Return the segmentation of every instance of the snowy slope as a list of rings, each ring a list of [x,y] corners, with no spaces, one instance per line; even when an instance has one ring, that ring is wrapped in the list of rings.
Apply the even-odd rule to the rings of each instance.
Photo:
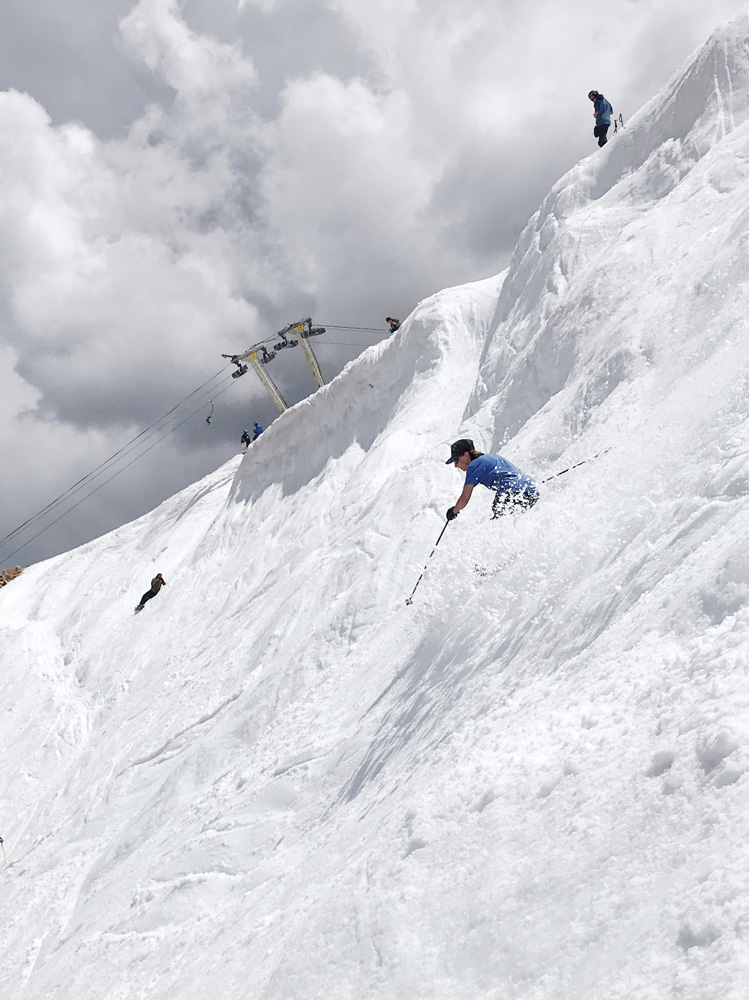
[[[364,354],[327,387],[283,415],[246,454],[138,521],[69,554],[31,568],[0,593],[4,702],[2,746],[7,778],[0,802],[0,828],[8,855],[0,920],[0,995],[27,1000],[198,999],[513,998],[744,998],[749,980],[748,843],[749,692],[746,677],[749,613],[746,280],[749,231],[749,13],[716,33],[683,71],[617,136],[559,181],[523,234],[507,276],[445,291],[422,303],[394,337]],[[489,522],[490,494],[476,495],[437,548],[411,607],[404,605],[462,484],[445,462],[451,440],[467,434],[541,478],[586,458],[587,463],[546,485],[537,508],[513,522]],[[131,610],[156,570],[169,585],[138,617]]]

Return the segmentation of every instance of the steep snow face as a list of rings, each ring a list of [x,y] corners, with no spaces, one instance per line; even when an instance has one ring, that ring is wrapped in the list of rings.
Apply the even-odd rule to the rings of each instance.
[[[394,337],[364,354],[327,387],[276,421],[246,454],[140,520],[86,546],[30,569],[0,592],[4,689],[2,826],[8,857],[0,922],[2,995],[24,998],[291,1000],[362,998],[561,998],[744,997],[747,963],[745,798],[749,780],[749,695],[745,684],[749,614],[746,285],[749,206],[749,14],[720,30],[676,79],[618,135],[559,182],[523,234],[508,275],[443,292],[422,303]],[[434,551],[412,607],[405,605],[463,482],[444,461],[459,435],[506,455],[540,480],[584,459],[586,463],[542,486],[542,502],[523,518],[490,522],[490,493],[479,490]],[[157,570],[168,585],[136,618],[131,609]]]

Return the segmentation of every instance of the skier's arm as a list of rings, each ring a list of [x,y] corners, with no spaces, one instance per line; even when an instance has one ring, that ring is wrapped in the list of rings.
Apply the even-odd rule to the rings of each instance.
[[[454,506],[453,510],[457,513],[465,507],[469,501],[475,484],[466,484],[458,500]]]

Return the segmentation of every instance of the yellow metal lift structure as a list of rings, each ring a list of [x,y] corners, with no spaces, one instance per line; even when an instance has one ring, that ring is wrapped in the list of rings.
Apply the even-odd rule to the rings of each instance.
[[[326,332],[324,327],[313,327],[311,316],[284,327],[277,335],[282,339],[273,346],[273,350],[269,351],[265,341],[259,342],[243,353],[235,355],[222,354],[238,367],[231,376],[238,379],[252,367],[278,409],[282,414],[288,407],[273,379],[265,368],[276,356],[279,350],[296,347],[301,343],[307,361],[311,368],[318,387],[322,387],[325,383],[316,357],[309,342],[309,337],[318,336]],[[298,330],[298,339],[288,336]]]

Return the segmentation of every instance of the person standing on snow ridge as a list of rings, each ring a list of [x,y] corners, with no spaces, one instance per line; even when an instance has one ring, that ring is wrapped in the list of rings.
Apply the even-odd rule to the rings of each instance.
[[[400,327],[400,320],[387,316],[385,321],[389,324],[390,332],[391,334],[397,331]]]
[[[253,441],[257,439],[263,432],[262,426],[256,420],[253,425]]]
[[[452,464],[460,471],[466,473],[465,486],[456,504],[448,509],[446,515],[448,521],[453,520],[469,501],[475,485],[481,484],[497,493],[492,506],[493,518],[528,510],[539,500],[539,492],[535,482],[502,456],[477,452],[471,439],[460,439],[452,444],[450,457],[445,464]]]
[[[166,581],[163,578],[161,573],[159,573],[152,579],[150,588],[141,598],[139,604],[136,608],[136,612],[142,610],[146,602],[155,597],[161,588],[161,587],[166,585]]]
[[[594,115],[596,122],[593,133],[598,140],[599,147],[603,147],[607,142],[607,133],[611,122],[612,106],[609,102],[602,94],[595,90],[591,90],[588,95],[589,99],[594,102]]]
[[[250,443],[251,443],[251,439],[248,430],[244,429],[240,442],[242,446],[242,453],[245,454]]]

